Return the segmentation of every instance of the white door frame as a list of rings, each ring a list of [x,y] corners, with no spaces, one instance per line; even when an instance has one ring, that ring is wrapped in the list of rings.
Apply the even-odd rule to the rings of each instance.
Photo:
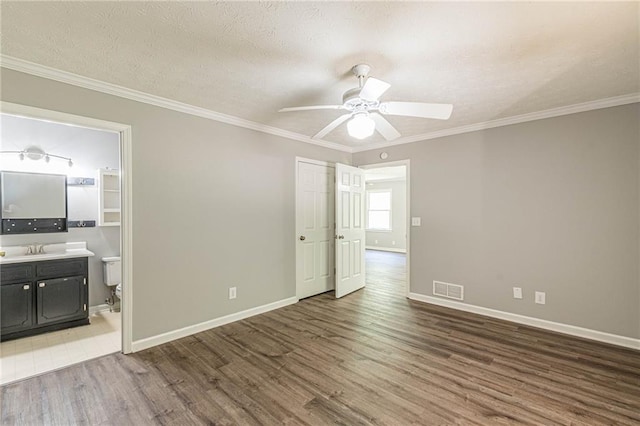
[[[406,296],[408,299],[410,292],[410,247],[411,214],[410,205],[411,198],[410,195],[410,159],[400,160],[389,162],[361,165],[357,166],[364,169],[369,169],[386,167],[399,166],[403,165],[406,166],[406,245]]]
[[[296,156],[294,164],[295,170],[295,175],[294,179],[295,185],[294,195],[295,221],[295,228],[294,232],[296,244],[295,257],[295,262],[296,268],[295,272],[296,294],[296,298],[300,300],[300,290],[298,287],[298,253],[297,246],[298,230],[301,229],[297,212],[298,204],[298,184],[299,174],[298,172],[300,163],[306,163],[329,167],[335,167],[335,163],[333,163],[300,157]],[[335,279],[335,274],[333,274],[333,278]]]
[[[18,104],[6,102],[0,102],[0,112],[5,114],[37,119],[116,133],[120,135],[120,165],[121,191],[121,233],[120,237],[121,261],[123,285],[123,297],[121,301],[122,333],[122,352],[126,354],[132,352],[132,340],[133,270],[132,231],[133,227],[132,204],[132,136],[131,125],[106,121]]]

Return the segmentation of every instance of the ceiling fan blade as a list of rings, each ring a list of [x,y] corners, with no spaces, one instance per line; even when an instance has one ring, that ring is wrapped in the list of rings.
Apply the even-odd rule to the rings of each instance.
[[[351,117],[351,114],[344,114],[333,121],[319,132],[311,138],[315,139],[320,139],[336,128],[345,121]]]
[[[374,122],[376,126],[376,130],[388,141],[391,141],[401,136],[401,135],[384,117],[377,113],[370,113],[369,116]]]
[[[320,105],[316,106],[309,106],[291,107],[283,108],[277,111],[280,112],[303,111],[308,110],[314,110],[337,109],[343,109],[343,105]]]
[[[413,102],[385,102],[380,104],[379,111],[383,114],[398,115],[425,118],[441,119],[444,120],[448,119],[451,115],[453,107],[451,104],[442,104]]]
[[[390,84],[380,80],[370,77],[366,81],[360,92],[359,97],[366,100],[370,101],[374,101],[378,99],[390,86]]]

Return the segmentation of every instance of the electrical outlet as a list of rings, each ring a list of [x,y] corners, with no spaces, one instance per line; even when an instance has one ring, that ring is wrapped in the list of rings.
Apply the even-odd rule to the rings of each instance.
[[[411,226],[421,226],[421,217],[412,217],[411,220]]]
[[[378,240],[374,240],[374,243],[377,244],[378,244]]]
[[[392,245],[395,246],[396,244],[396,242],[394,241],[392,241]]]
[[[523,297],[522,292],[522,288],[517,287],[513,287],[513,298],[518,299],[522,299]]]
[[[235,299],[236,297],[236,287],[230,287],[229,290],[229,299]]]
[[[535,294],[535,303],[538,304],[545,304],[546,302],[546,293],[544,292],[540,292],[536,291]]]

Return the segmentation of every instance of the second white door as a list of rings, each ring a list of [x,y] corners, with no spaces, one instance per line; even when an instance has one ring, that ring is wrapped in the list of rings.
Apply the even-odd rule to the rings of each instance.
[[[336,246],[335,250],[336,268],[335,291],[336,298],[340,298],[365,286],[365,233],[364,217],[365,201],[364,171],[358,168],[337,163],[336,168],[336,190],[335,194],[336,212]]]

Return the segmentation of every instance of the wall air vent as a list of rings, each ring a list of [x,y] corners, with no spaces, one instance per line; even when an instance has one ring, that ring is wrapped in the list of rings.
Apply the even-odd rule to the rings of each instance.
[[[433,295],[440,296],[458,300],[463,300],[464,296],[464,287],[461,285],[448,283],[437,281],[433,281]]]

